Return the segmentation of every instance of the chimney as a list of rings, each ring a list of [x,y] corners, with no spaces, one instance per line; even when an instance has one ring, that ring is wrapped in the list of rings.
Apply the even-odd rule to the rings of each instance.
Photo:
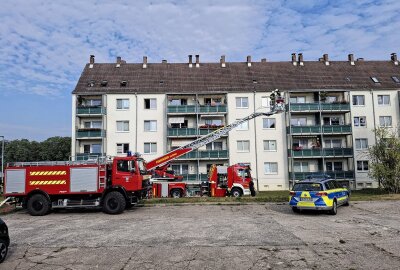
[[[296,58],[296,53],[292,53],[292,63],[295,67],[297,65]]]
[[[193,66],[192,59],[192,55],[188,55],[189,61],[189,68],[192,68]]]
[[[200,67],[199,60],[199,55],[195,55],[196,59],[196,66],[197,68]]]
[[[329,64],[329,61],[328,54],[323,54],[323,60],[326,66],[330,65]]]
[[[226,55],[222,55],[220,61],[221,67],[224,68],[226,67],[225,56]]]
[[[349,54],[348,56],[348,60],[350,63],[350,65],[355,65],[354,56],[353,54]]]
[[[396,53],[392,53],[391,55],[391,59],[394,64],[394,65],[398,65],[399,63],[397,58],[397,54]]]
[[[162,62],[162,64],[167,64],[167,60],[163,59]]]
[[[298,61],[300,66],[304,66],[303,58],[303,54],[301,53],[299,53],[298,56]]]
[[[266,58],[262,58],[261,61],[263,63],[267,62],[267,59]]]
[[[357,61],[362,62],[360,61],[364,61],[364,58],[357,58]]]
[[[247,66],[250,67],[251,67],[251,56],[247,56]]]
[[[116,68],[119,68],[121,65],[121,61],[122,63],[121,58],[119,55],[117,58],[116,64]]]
[[[90,55],[90,63],[89,68],[93,68],[93,66],[95,62],[95,56],[94,55]]]
[[[143,69],[147,68],[147,56],[143,56]]]

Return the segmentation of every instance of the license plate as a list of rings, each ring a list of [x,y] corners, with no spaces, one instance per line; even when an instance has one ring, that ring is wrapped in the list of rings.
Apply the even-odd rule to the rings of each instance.
[[[301,196],[300,201],[312,201],[312,198],[310,197],[302,197]]]

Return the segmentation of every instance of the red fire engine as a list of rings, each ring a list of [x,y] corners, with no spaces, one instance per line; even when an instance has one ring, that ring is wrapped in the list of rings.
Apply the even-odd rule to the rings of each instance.
[[[81,207],[79,208],[102,207],[103,211],[109,214],[118,214],[131,207],[148,194],[151,189],[150,178],[159,179],[179,180],[183,178],[174,175],[167,171],[168,162],[219,138],[242,123],[249,120],[262,115],[268,116],[285,110],[284,101],[278,91],[271,94],[271,111],[266,113],[258,112],[252,114],[225,127],[215,131],[146,164],[146,163],[138,154],[126,157],[100,157],[95,160],[77,161],[29,162],[17,162],[8,164],[5,171],[4,192],[6,199],[3,203],[10,200],[28,210],[31,215],[46,215],[51,209]],[[208,183],[201,186],[202,193],[211,196],[225,196],[229,194],[236,196],[249,194],[253,184],[248,166],[241,164],[237,164],[229,167],[215,166],[210,170]],[[153,194],[157,197],[170,196],[179,197],[186,194],[190,187],[185,182],[174,182],[162,181],[154,183]]]

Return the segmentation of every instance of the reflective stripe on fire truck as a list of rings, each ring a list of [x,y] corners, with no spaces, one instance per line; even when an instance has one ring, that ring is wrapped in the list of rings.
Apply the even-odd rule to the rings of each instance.
[[[34,176],[51,175],[66,175],[67,172],[65,171],[32,171],[34,172],[30,172],[30,176]]]
[[[66,184],[66,180],[48,180],[44,181],[30,181],[30,185],[61,185]]]

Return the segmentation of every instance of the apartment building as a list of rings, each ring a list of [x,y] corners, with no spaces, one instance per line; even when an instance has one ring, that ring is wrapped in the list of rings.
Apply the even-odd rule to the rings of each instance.
[[[329,61],[327,54],[317,61],[303,61],[303,54],[293,54],[290,62],[268,62],[264,59],[258,62],[252,62],[249,56],[245,62],[226,62],[223,55],[218,63],[201,63],[198,55],[194,60],[190,55],[187,63],[148,63],[145,56],[142,63],[127,63],[118,57],[116,63],[96,63],[92,55],[72,94],[72,152],[75,159],[84,159],[101,155],[125,155],[129,151],[141,153],[145,159],[149,161],[217,129],[260,110],[269,111],[269,96],[272,90],[278,89],[284,93],[287,105],[287,112],[269,117],[259,117],[241,125],[225,136],[171,162],[171,167],[187,181],[207,180],[207,172],[212,164],[230,165],[237,163],[249,163],[258,190],[288,189],[293,182],[314,175],[327,174],[337,179],[350,182],[354,188],[374,187],[378,184],[368,176],[369,164],[367,148],[375,143],[374,129],[381,126],[396,128],[400,118],[399,106],[400,70],[396,54],[392,54],[389,60],[367,61],[348,55],[348,61]]]

